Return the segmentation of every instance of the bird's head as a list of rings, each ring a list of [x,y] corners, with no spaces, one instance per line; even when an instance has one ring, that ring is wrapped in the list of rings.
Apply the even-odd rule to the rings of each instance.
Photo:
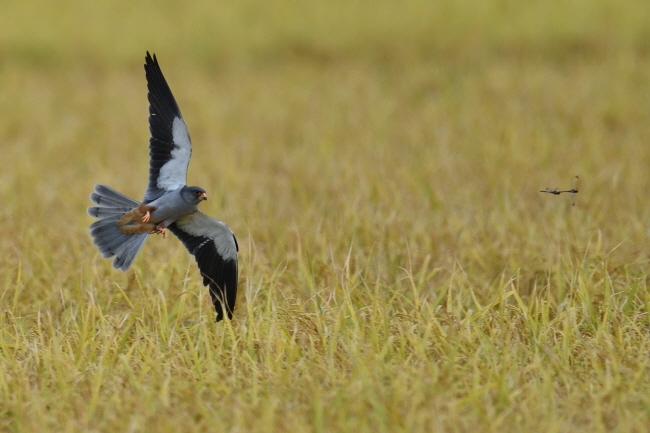
[[[187,203],[194,204],[198,204],[202,201],[207,199],[207,195],[204,189],[196,186],[189,187],[185,186],[181,191],[181,196]]]

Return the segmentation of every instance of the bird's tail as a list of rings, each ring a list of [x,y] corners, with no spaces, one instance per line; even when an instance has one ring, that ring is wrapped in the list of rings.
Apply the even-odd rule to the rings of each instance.
[[[132,211],[141,204],[137,201],[128,197],[105,185],[97,184],[94,188],[94,192],[90,194],[90,199],[96,206],[87,208],[88,215],[98,219],[88,227],[94,243],[105,258],[115,257],[112,267],[125,271],[129,268],[137,254],[148,237],[150,233],[125,233],[118,223],[125,214]]]

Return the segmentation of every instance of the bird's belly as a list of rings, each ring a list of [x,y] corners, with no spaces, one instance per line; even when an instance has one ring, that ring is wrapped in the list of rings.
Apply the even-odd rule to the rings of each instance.
[[[157,224],[164,222],[166,227],[173,222],[178,219],[195,211],[197,206],[189,204],[182,199],[178,191],[172,191],[147,204],[155,208],[151,213],[151,220]]]
[[[151,220],[156,223],[165,222],[165,228],[174,221],[195,211],[197,209],[190,207],[186,206],[182,206],[174,205],[176,206],[171,206],[167,204],[163,204],[155,209],[151,214]]]
[[[157,208],[157,209],[151,213],[151,220],[156,223],[160,223],[161,222],[170,220],[172,221],[177,219],[183,215],[178,215],[178,210],[169,209],[165,207]]]

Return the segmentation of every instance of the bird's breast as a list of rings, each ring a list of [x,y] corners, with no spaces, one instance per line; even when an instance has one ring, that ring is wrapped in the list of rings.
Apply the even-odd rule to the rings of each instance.
[[[170,193],[162,197],[149,204],[156,208],[151,214],[151,218],[156,224],[164,221],[170,223],[180,218],[196,211],[196,205],[187,204],[178,194]]]

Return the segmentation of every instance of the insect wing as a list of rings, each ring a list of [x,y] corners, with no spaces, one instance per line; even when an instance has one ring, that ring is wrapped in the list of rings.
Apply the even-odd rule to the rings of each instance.
[[[569,192],[570,197],[572,206],[575,206],[576,202],[576,195],[578,192],[579,180],[579,176],[576,175],[573,180],[572,188]]]

